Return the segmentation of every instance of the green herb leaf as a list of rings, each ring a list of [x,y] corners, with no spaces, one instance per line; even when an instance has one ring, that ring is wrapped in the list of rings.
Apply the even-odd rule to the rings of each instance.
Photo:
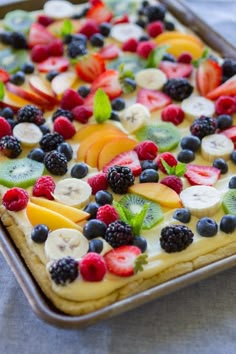
[[[0,82],[0,100],[2,100],[4,98],[5,94],[5,87],[3,82],[1,80]]]
[[[65,19],[62,25],[60,33],[62,37],[69,35],[73,32],[73,25],[70,19]]]
[[[175,170],[175,166],[171,167],[165,160],[161,158],[161,160],[160,158],[162,164],[165,169],[167,174],[170,175],[174,175],[175,173],[174,174]]]
[[[162,164],[165,169],[167,174],[170,175],[175,175],[179,177],[181,177],[185,174],[186,170],[186,164],[182,163],[176,163],[178,164],[172,167],[163,159],[161,159]]]
[[[136,88],[136,86],[132,84],[132,79],[134,82],[135,77],[132,71],[128,69],[128,70],[125,69],[125,65],[124,63],[120,65],[118,69],[119,73],[119,79],[122,89],[123,92],[125,93],[129,93],[133,92]]]
[[[110,118],[112,110],[111,104],[109,98],[105,92],[101,89],[98,89],[95,94],[94,99],[94,114],[95,118],[98,123],[102,123]]]
[[[129,224],[131,218],[128,212],[130,211],[119,203],[115,201],[113,201],[113,204],[118,213],[121,220],[128,224]]]
[[[191,62],[194,67],[197,68],[201,65],[201,63],[205,61],[209,56],[209,48],[207,47],[205,47],[203,51],[202,56],[198,59],[192,60],[192,62]]]
[[[152,50],[148,57],[146,64],[146,68],[157,68],[163,57],[166,52],[166,50],[170,47],[167,45],[157,46],[154,50]]]
[[[135,259],[134,270],[135,275],[138,271],[142,271],[143,269],[143,265],[148,264],[148,255],[145,253],[144,253],[140,255]]]

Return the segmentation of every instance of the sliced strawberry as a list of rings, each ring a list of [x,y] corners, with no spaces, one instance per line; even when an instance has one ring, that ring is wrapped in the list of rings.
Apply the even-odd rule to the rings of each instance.
[[[142,104],[148,108],[150,112],[157,110],[166,106],[171,103],[171,98],[165,94],[159,91],[156,91],[148,89],[140,89],[137,95],[137,102]]]
[[[128,246],[121,246],[112,250],[105,254],[104,259],[106,263],[108,271],[116,275],[121,276],[130,276],[134,274],[135,262],[137,258],[141,253],[141,251],[138,247],[134,246],[126,245]]]
[[[85,55],[81,57],[77,63],[75,68],[78,75],[81,79],[86,81],[88,82],[92,82],[101,74],[105,71],[105,64],[104,60],[99,54],[95,53],[90,53],[87,55]]]
[[[159,69],[163,71],[166,75],[168,79],[173,78],[179,78],[188,77],[191,75],[193,68],[194,67],[190,64],[174,62],[166,61],[161,61],[159,65]]]
[[[206,97],[210,99],[214,100],[221,96],[227,96],[227,95],[231,96],[235,96],[236,94],[236,75],[235,75],[229,79],[219,86],[209,92]]]
[[[187,170],[185,174],[185,176],[188,180],[191,185],[206,185],[211,186],[215,184],[219,178],[220,176],[220,170],[214,167],[210,166],[198,165],[192,164],[188,164],[187,166]]]
[[[113,14],[111,10],[104,4],[103,3],[99,3],[91,7],[87,13],[86,17],[95,21],[96,21],[97,24],[100,24],[104,22],[110,22],[113,16]]]
[[[138,156],[138,155],[135,151],[131,150],[132,151],[125,152],[118,155],[114,158],[106,165],[103,168],[103,172],[106,173],[110,167],[115,166],[113,165],[124,166],[129,167],[132,171],[135,177],[136,176],[140,175],[140,174],[142,170]]]
[[[129,23],[130,21],[129,15],[125,13],[126,14],[120,15],[122,16],[118,16],[114,18],[113,17],[112,24],[114,25],[124,23]]]
[[[38,65],[38,70],[41,72],[49,72],[53,70],[55,70],[59,72],[63,72],[67,70],[69,66],[69,61],[67,58],[61,57],[49,57],[49,58],[45,60]]]
[[[38,23],[33,23],[30,28],[29,35],[28,44],[31,48],[36,45],[38,44],[42,44],[46,45],[51,43],[52,42],[56,39],[44,26]]]
[[[7,71],[4,70],[0,68],[0,81],[3,81],[1,82],[6,83],[10,78],[10,76]]]
[[[234,144],[236,150],[236,126],[233,126],[227,129],[222,131],[221,134],[223,134],[229,138],[230,139],[231,139]]]
[[[209,92],[213,90],[218,87],[221,83],[222,79],[222,69],[220,65],[218,63],[211,59],[207,59],[201,63],[196,72],[196,82],[199,93],[203,96],[207,96]]]
[[[119,75],[118,71],[111,69],[109,69],[104,72],[93,82],[91,87],[91,91],[94,92],[99,88],[101,88],[108,95],[110,99],[113,99],[119,96],[122,92],[122,90],[119,79]]]
[[[120,54],[120,48],[115,44],[110,44],[104,47],[98,52],[101,57],[106,60],[107,59],[113,59],[117,58]]]

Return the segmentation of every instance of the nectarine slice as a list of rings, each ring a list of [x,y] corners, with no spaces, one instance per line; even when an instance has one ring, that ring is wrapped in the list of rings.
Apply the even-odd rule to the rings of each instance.
[[[175,57],[179,57],[183,52],[187,52],[191,54],[194,60],[195,59],[199,59],[202,55],[203,51],[203,47],[191,40],[183,38],[179,38],[177,39],[172,39],[162,43],[168,45],[167,52],[175,56]]]
[[[185,33],[177,31],[167,31],[162,33],[155,38],[155,42],[158,44],[163,44],[165,41],[165,45],[169,40],[176,39],[186,39],[195,43],[199,45],[199,46],[203,46],[203,42],[197,37],[194,35],[189,33]]]
[[[30,104],[32,103],[28,101],[6,90],[5,91],[4,97],[2,101],[0,101],[0,107],[8,107],[12,108],[14,112],[19,111],[17,110],[24,106],[28,104]]]
[[[80,128],[73,137],[73,139],[72,140],[76,142],[80,142],[87,138],[92,134],[99,131],[103,131],[105,136],[106,132],[106,129],[108,129],[112,128],[118,130],[116,131],[121,131],[119,128],[112,124],[108,123],[103,123],[101,124],[96,124],[86,125]]]

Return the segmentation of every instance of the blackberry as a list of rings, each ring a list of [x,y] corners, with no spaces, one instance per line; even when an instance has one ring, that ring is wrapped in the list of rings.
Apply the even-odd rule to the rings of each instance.
[[[134,184],[134,180],[135,180],[134,176],[130,168],[129,167],[121,166],[114,166],[109,168],[107,175],[108,182],[111,188],[114,193],[123,194],[127,193],[128,189],[128,187]]]
[[[67,49],[67,53],[70,58],[76,58],[77,56],[81,56],[86,54],[87,52],[86,48],[83,42],[76,40],[72,40],[68,45]]]
[[[62,116],[67,118],[71,121],[73,121],[73,115],[71,111],[60,108],[59,108],[53,113],[52,118],[53,123],[54,121],[57,117]]]
[[[205,116],[201,116],[201,117],[195,119],[191,126],[190,127],[190,131],[192,135],[196,136],[200,139],[208,135],[216,133],[215,132],[217,127],[217,123],[216,119],[209,117]]]
[[[9,136],[7,135],[0,139],[0,150],[3,154],[9,158],[15,158],[19,156],[22,151],[21,145],[18,139],[13,136]]]
[[[163,92],[170,96],[172,99],[177,101],[181,101],[188,97],[192,94],[193,90],[193,86],[190,83],[186,78],[174,78],[167,80],[167,81],[163,87]]]
[[[144,7],[144,12],[147,17],[149,22],[158,21],[158,20],[163,21],[165,17],[166,11],[166,10],[165,6],[161,5],[151,5]]]
[[[79,272],[78,269],[78,264],[74,259],[70,257],[66,257],[58,260],[53,263],[49,268],[49,272],[52,279],[56,284],[61,285],[66,285],[74,281],[77,277]]]
[[[13,48],[18,49],[27,49],[28,47],[26,38],[23,33],[19,32],[12,32],[11,35],[11,44]]]
[[[45,151],[48,152],[54,150],[56,150],[58,145],[64,142],[64,138],[59,133],[55,132],[51,133],[48,133],[43,136],[39,143],[41,148]]]
[[[64,175],[67,171],[68,167],[67,166],[67,160],[65,155],[57,151],[54,150],[49,152],[45,155],[44,162],[45,166],[50,173],[54,175],[60,176]]]
[[[223,76],[226,80],[230,78],[231,77],[236,74],[236,60],[230,59],[225,59],[222,65]]]
[[[122,221],[118,220],[117,221],[110,223],[105,233],[104,239],[114,248],[124,245],[132,244],[133,240],[133,235],[131,226]]]
[[[183,225],[170,225],[165,227],[161,230],[161,233],[160,242],[162,249],[163,249],[168,253],[178,252],[183,250],[187,248],[193,241],[194,234],[193,233],[187,226]]]
[[[18,122],[28,122],[35,123],[43,119],[43,115],[42,111],[35,106],[33,105],[26,105],[24,106],[18,110],[17,116],[16,118]]]

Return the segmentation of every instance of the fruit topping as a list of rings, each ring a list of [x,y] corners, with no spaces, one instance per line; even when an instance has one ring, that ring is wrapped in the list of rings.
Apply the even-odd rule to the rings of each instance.
[[[236,187],[236,176],[232,176],[229,181],[228,186],[230,189],[235,189]]]
[[[165,94],[159,91],[156,91],[148,89],[140,89],[137,95],[137,102],[144,105],[145,107],[149,109],[150,112],[152,112],[159,109],[164,107],[171,103],[171,99]]]
[[[170,122],[174,124],[174,125],[178,125],[182,123],[184,119],[185,114],[182,108],[175,104],[170,104],[166,107],[165,107],[161,113],[161,119],[166,122]]]
[[[230,234],[235,232],[236,228],[236,215],[232,215],[228,214],[226,215],[225,215],[221,218],[219,226],[220,230],[227,234]]]
[[[99,54],[95,53],[90,53],[86,55],[84,55],[80,58],[79,59],[75,67],[78,76],[83,80],[88,82],[92,82],[101,74],[105,71],[105,64],[104,60]]]
[[[232,188],[233,187],[234,187],[233,181],[231,181],[231,190],[227,191],[223,197],[222,203],[222,207],[225,213],[228,214],[236,215],[235,201],[236,199],[236,192],[235,188]]]
[[[55,70],[58,72],[63,72],[67,70],[69,66],[69,62],[68,59],[62,57],[56,56],[50,56],[50,57],[40,62],[39,66],[38,64],[38,69],[40,72],[47,73],[53,70]]]
[[[67,162],[67,160],[64,154],[60,153],[59,152],[55,150],[51,150],[45,155],[44,162],[45,166],[50,173],[54,175],[60,176],[65,175],[68,169]]]
[[[92,252],[101,253],[103,249],[103,242],[102,240],[98,238],[99,239],[93,239],[89,241],[89,248],[88,252]]]
[[[56,149],[58,145],[64,142],[64,138],[59,134],[56,132],[52,133],[48,133],[43,136],[39,143],[41,148],[46,152],[48,152]]]
[[[221,96],[216,100],[215,105],[216,109],[215,109],[217,114],[220,115],[222,114],[227,115],[231,115],[236,112],[236,101],[234,97],[228,96]]]
[[[105,233],[104,238],[113,248],[115,248],[126,245],[131,244],[133,240],[133,234],[131,226],[122,221],[118,220],[116,220],[108,225],[108,226]]]
[[[191,123],[190,130],[191,134],[198,137],[200,139],[208,135],[213,134],[216,132],[217,123],[215,118],[213,118],[205,116],[200,116],[200,118],[196,118],[192,124]]]
[[[216,235],[218,231],[218,225],[214,219],[207,217],[201,217],[203,218],[199,219],[196,225],[197,232],[198,232],[200,236],[207,237],[212,237]]]
[[[18,32],[27,33],[33,21],[33,18],[29,12],[21,10],[16,10],[8,12],[4,18],[3,23],[4,28],[5,28],[9,31],[14,31]]]
[[[183,225],[171,225],[164,227],[161,231],[160,244],[163,250],[164,250],[168,253],[179,252],[185,249],[189,246],[190,246],[193,241],[194,235],[192,231],[187,226]]]
[[[190,76],[192,72],[193,68],[191,64],[182,63],[176,62],[175,63],[168,61],[161,61],[159,65],[159,69],[161,69],[166,75],[168,79],[177,78],[186,78]]]
[[[220,65],[215,61],[211,59],[207,59],[203,61],[202,61],[197,69],[196,74],[196,82],[200,95],[205,96],[207,96],[209,92],[210,92],[215,89],[221,84],[222,78],[222,69]]]
[[[188,164],[187,167],[187,171],[185,172],[185,176],[188,180],[191,185],[200,185],[211,186],[215,184],[219,178],[221,173],[220,170],[214,167],[209,166],[192,164]]]
[[[54,132],[56,132],[61,135],[64,139],[69,139],[73,137],[75,135],[76,131],[75,127],[70,120],[69,121],[66,117],[60,116],[55,119],[53,127]]]
[[[107,177],[108,183],[114,193],[123,194],[127,193],[129,187],[134,184],[134,179],[135,181],[134,175],[132,171],[129,167],[125,166],[118,166],[114,166],[109,168],[107,172]]]
[[[79,262],[79,269],[80,273],[84,280],[93,282],[94,281],[101,281],[104,277],[107,271],[106,263],[105,262],[103,257],[97,253],[95,252],[90,252],[82,258]]]
[[[103,173],[99,173],[88,178],[87,182],[90,186],[92,189],[92,193],[93,195],[97,193],[98,191],[107,189],[108,187],[108,182],[106,174],[106,173],[101,172]]]
[[[9,135],[4,135],[0,140],[0,153],[8,157],[9,158],[13,159],[17,157],[21,154],[22,151],[21,144],[17,138],[13,136]]]
[[[191,95],[193,91],[193,87],[190,83],[186,78],[171,78],[173,79],[170,79],[164,84],[163,88],[163,92],[173,99],[174,100],[178,101],[182,101],[187,98]]]
[[[190,222],[191,218],[191,214],[189,210],[190,209],[184,208],[179,208],[178,210],[177,208],[173,214],[173,218],[183,223],[187,223]]]
[[[54,199],[53,194],[56,185],[52,177],[50,176],[40,176],[36,181],[35,185],[33,186],[32,195],[36,197],[44,197],[50,200],[52,200]]]
[[[78,271],[78,265],[77,261],[76,261],[70,257],[66,257],[58,260],[53,263],[49,268],[49,273],[51,277],[51,278],[57,285],[61,285],[64,286],[74,281],[77,277],[79,272]]]
[[[94,82],[93,80],[92,84],[91,89],[92,92],[96,92],[99,88],[103,90],[108,96],[111,100],[117,97],[122,93],[122,89],[119,80],[119,73],[115,70],[109,69],[104,72],[100,72],[100,75],[96,73],[93,77]]]
[[[174,175],[172,176],[167,176],[163,178],[160,182],[160,183],[165,185],[172,189],[178,194],[180,194],[183,188],[183,184],[181,179],[178,177]]]
[[[213,161],[217,158],[222,158],[226,160],[229,160],[231,155],[234,150],[234,145],[233,143],[226,135],[222,134],[211,134],[206,136],[202,139],[201,148],[201,153],[204,159],[205,159],[212,162]]]
[[[38,224],[32,229],[31,234],[31,238],[34,242],[39,243],[44,243],[47,239],[49,231],[48,227],[46,225],[42,224]]]
[[[11,126],[8,121],[4,117],[0,116],[0,140],[3,137],[8,135],[9,137],[12,133],[12,129]]]
[[[93,239],[97,237],[104,237],[107,227],[105,223],[103,221],[96,219],[91,219],[84,225],[83,232],[84,236],[89,240]]]
[[[207,94],[207,98],[214,100],[221,96],[228,96],[226,95],[232,96],[230,95],[235,96],[236,94],[236,75],[235,75],[229,79],[222,84],[211,91]]]
[[[146,169],[142,171],[139,177],[139,182],[142,183],[154,182],[158,182],[159,178],[158,172],[154,169]]]
[[[82,162],[80,163],[74,164],[71,170],[71,177],[76,178],[83,178],[88,175],[89,170],[87,164],[86,164]]]
[[[139,157],[136,151],[130,150],[130,151],[122,153],[115,157],[107,164],[103,167],[103,172],[106,173],[107,173],[110,168],[114,166],[121,166],[128,167],[132,172],[134,176],[136,176],[140,175],[141,171],[141,166],[139,161]]]
[[[104,222],[107,226],[111,223],[117,220],[118,220],[119,216],[116,210],[113,206],[109,204],[106,204],[99,207],[96,215],[96,219],[97,219]]]
[[[5,207],[8,210],[16,212],[26,208],[29,198],[29,196],[26,190],[22,189],[24,188],[13,187],[5,192],[2,198],[2,203]]]

